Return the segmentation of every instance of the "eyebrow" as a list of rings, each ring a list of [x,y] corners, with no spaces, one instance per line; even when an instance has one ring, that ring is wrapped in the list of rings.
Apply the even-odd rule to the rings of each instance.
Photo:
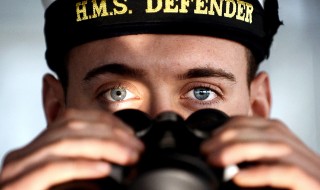
[[[109,73],[124,76],[135,78],[141,78],[145,76],[146,75],[146,71],[141,69],[133,68],[130,67],[126,65],[119,63],[113,63],[111,64],[103,65],[103,66],[95,68],[89,71],[85,76],[83,80],[87,82],[89,82],[100,75],[103,75]],[[205,67],[203,68],[195,68],[189,69],[186,73],[178,75],[178,79],[183,80],[195,78],[213,77],[226,79],[232,82],[236,82],[236,78],[235,78],[234,74],[233,74],[222,69],[218,69]]]
[[[234,74],[224,71],[226,70],[220,69],[209,68],[205,67],[207,68],[196,68],[190,69],[185,73],[177,77],[181,80],[196,78],[211,77],[221,78],[226,79],[232,82],[236,82],[236,78],[235,78]]]
[[[88,82],[94,78],[98,77],[100,75],[106,74],[108,73],[125,76],[136,78],[138,77],[141,78],[146,75],[145,71],[140,69],[132,68],[126,65],[118,63],[113,63],[111,64],[103,65],[103,66],[95,68],[89,71],[85,76],[83,80]]]

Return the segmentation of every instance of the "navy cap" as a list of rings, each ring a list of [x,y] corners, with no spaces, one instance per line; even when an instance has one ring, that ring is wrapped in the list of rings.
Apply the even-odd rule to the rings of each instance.
[[[250,49],[256,59],[257,63],[259,63],[269,56],[270,47],[274,36],[281,24],[278,14],[278,4],[277,0],[169,0],[55,0],[45,0],[43,5],[48,6],[45,13],[45,36],[47,48],[46,53],[46,57],[48,65],[53,71],[58,72],[62,70],[64,66],[64,58],[68,51],[74,47],[91,41],[125,35],[136,34],[186,34],[212,36],[226,39],[238,42]]]

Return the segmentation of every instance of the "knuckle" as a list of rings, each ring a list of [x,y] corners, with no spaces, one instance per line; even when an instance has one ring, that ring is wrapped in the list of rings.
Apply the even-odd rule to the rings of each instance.
[[[20,149],[16,149],[11,151],[6,154],[3,160],[3,167],[5,167],[6,165],[6,167],[11,163],[15,161],[20,158],[21,154],[22,148]]]
[[[272,119],[271,121],[271,125],[277,128],[282,129],[286,129],[287,128],[283,122],[278,119]]]
[[[7,154],[4,158],[3,163],[3,165],[6,165],[13,160],[14,160],[15,156],[16,158],[17,150],[13,150],[15,151],[12,151],[8,153]]]
[[[276,127],[272,125],[264,128],[263,127],[263,132],[264,132],[269,135],[272,136],[278,135],[279,134],[279,130],[278,127]]]
[[[277,119],[272,119],[271,121],[270,119],[270,124],[268,128],[267,126],[267,130],[268,132],[278,134],[282,132],[286,132],[289,131],[288,127],[281,121]]]

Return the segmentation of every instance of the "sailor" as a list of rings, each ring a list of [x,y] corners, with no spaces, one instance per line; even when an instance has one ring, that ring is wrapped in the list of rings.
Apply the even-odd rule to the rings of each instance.
[[[47,125],[43,132],[26,146],[7,154],[1,172],[0,184],[2,190],[19,190],[23,189],[44,190],[58,184],[73,180],[99,178],[109,176],[113,164],[126,165],[137,163],[145,145],[135,136],[133,130],[112,114],[116,111],[129,108],[138,109],[149,114],[153,117],[164,111],[174,111],[186,118],[195,111],[207,108],[213,108],[226,112],[231,119],[202,144],[201,151],[207,159],[209,165],[223,167],[246,162],[257,163],[250,167],[241,169],[231,178],[237,186],[248,188],[269,187],[295,190],[320,189],[320,157],[297,138],[283,122],[269,118],[271,107],[271,95],[268,73],[258,72],[259,64],[268,57],[273,38],[281,24],[278,14],[278,2],[274,0],[111,0],[57,0],[49,4],[45,13],[46,60],[48,65],[55,74],[46,74],[43,79],[43,102]]]

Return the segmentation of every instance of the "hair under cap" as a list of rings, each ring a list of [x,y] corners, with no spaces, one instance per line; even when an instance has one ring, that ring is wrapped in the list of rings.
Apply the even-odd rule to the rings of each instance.
[[[91,41],[124,35],[137,34],[186,34],[211,36],[228,39],[242,44],[250,49],[258,63],[268,57],[273,37],[281,24],[278,14],[278,4],[277,0],[243,0],[58,0],[54,1],[50,0],[50,3],[44,3],[47,8],[45,14],[45,36],[47,48],[46,53],[46,57],[48,65],[52,70],[58,73],[63,70],[65,66],[64,58],[70,49],[74,47]]]

